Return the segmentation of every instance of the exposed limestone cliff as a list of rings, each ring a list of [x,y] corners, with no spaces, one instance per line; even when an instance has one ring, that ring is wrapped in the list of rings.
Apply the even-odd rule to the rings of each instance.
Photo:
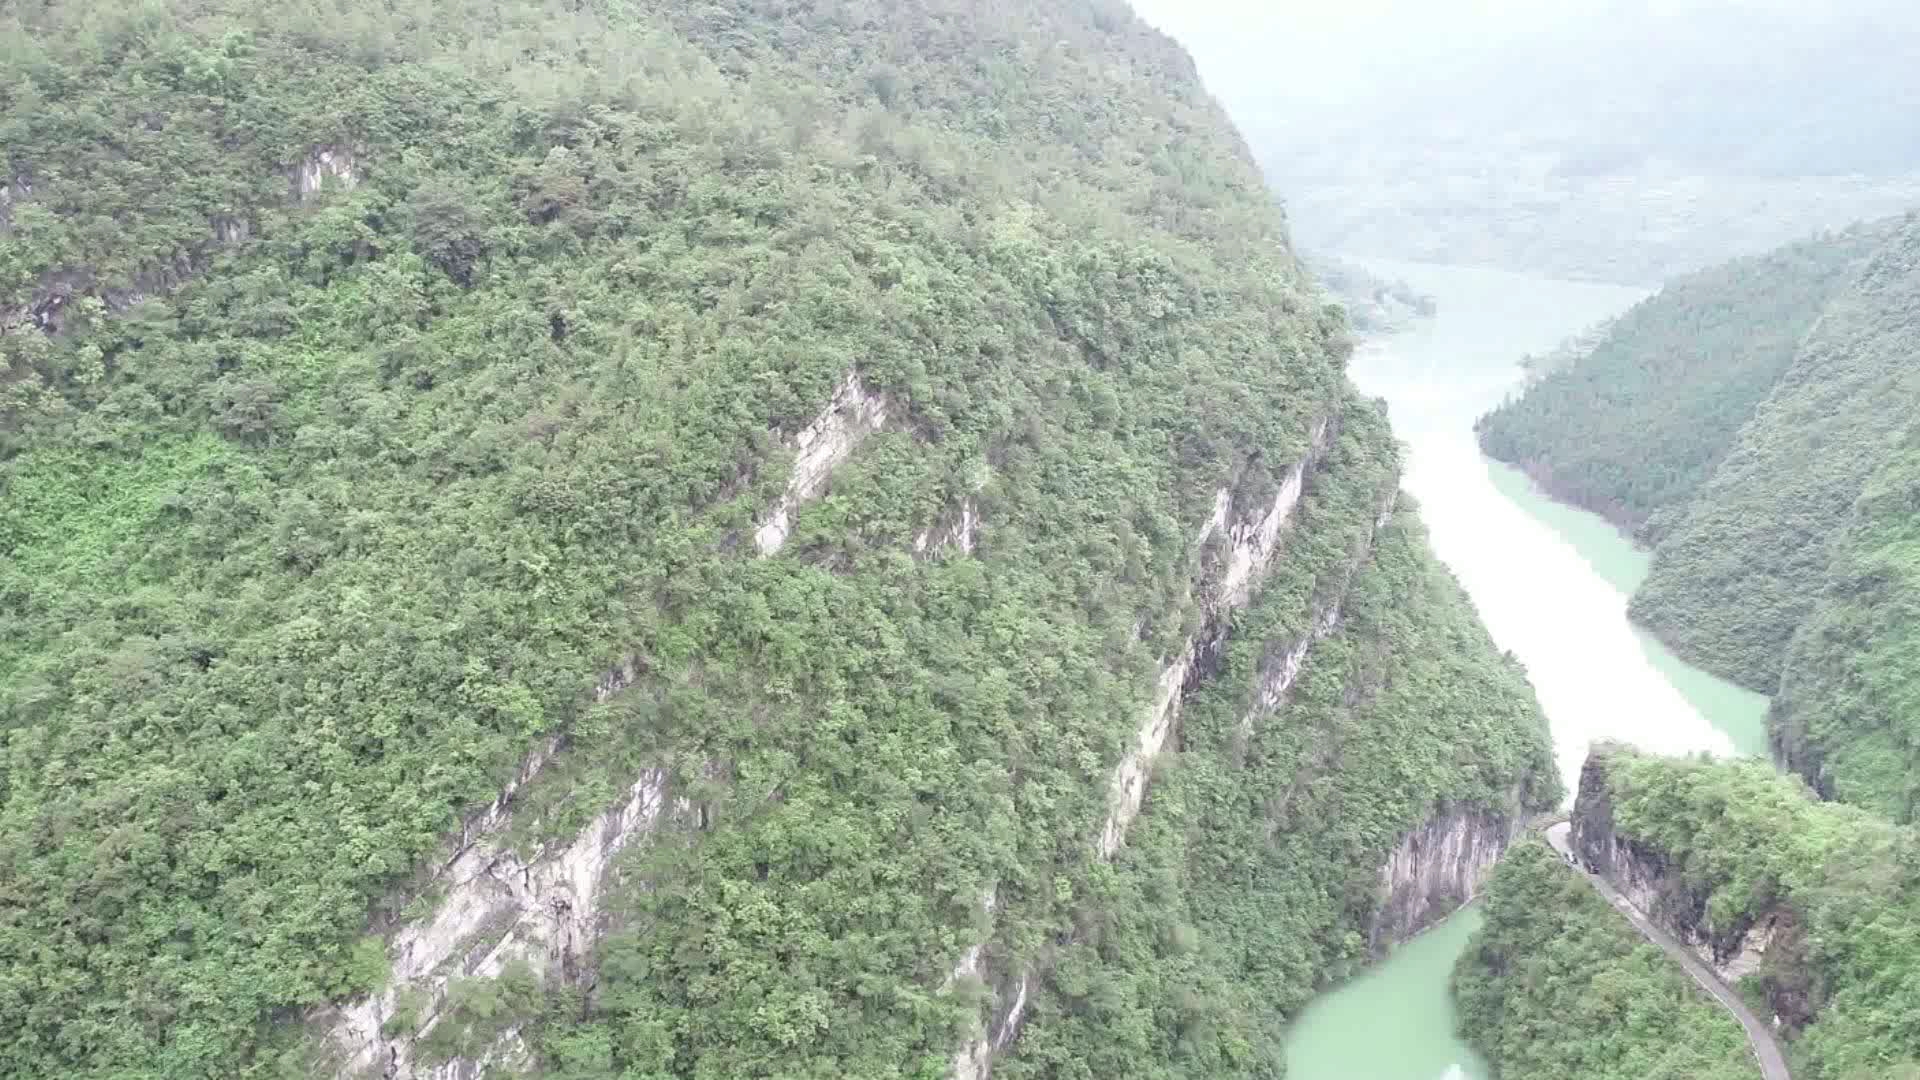
[[[550,764],[564,743],[555,736],[534,750],[491,804],[468,820],[420,894],[438,897],[428,916],[401,926],[389,939],[390,978],[384,990],[326,1011],[317,1019],[335,1056],[335,1076],[467,1080],[522,1062],[526,1051],[515,1029],[504,1031],[479,1055],[432,1063],[419,1061],[418,1045],[442,1020],[450,986],[460,977],[498,978],[514,962],[523,962],[548,985],[586,978],[590,951],[606,925],[601,903],[619,854],[650,836],[666,817],[692,821],[697,809],[684,799],[669,799],[667,772],[651,768],[635,778],[623,797],[572,836],[521,853],[505,843],[515,821],[516,799]],[[846,459],[864,436],[884,423],[887,403],[864,389],[857,375],[849,372],[820,414],[792,440],[797,456],[782,500],[756,538],[760,553],[771,556],[784,542],[799,504],[821,492],[833,467]],[[590,697],[601,703],[633,685],[643,672],[639,657],[630,657],[601,676]],[[973,515],[970,502],[951,541],[970,550]],[[981,952],[977,947],[955,968],[955,980],[971,972]],[[411,1023],[396,1022],[412,1011]],[[992,893],[983,901],[991,912]]]
[[[1788,978],[1767,980],[1768,998],[1777,1022],[1796,1029],[1812,1019],[1807,995],[1790,973],[1801,964],[1799,917],[1787,904],[1771,905],[1756,916],[1744,914],[1727,923],[1716,920],[1706,891],[1689,882],[1683,870],[1655,846],[1617,828],[1605,771],[1606,748],[1597,748],[1585,763],[1571,820],[1571,845],[1583,864],[1608,882],[1643,915],[1661,927],[1692,952],[1729,986],[1767,966],[1770,959]]]
[[[288,172],[294,198],[301,202],[307,202],[330,187],[352,189],[359,182],[359,172],[354,154],[345,148],[330,146],[316,148]]]
[[[1300,501],[1306,477],[1326,448],[1332,425],[1324,419],[1314,426],[1307,455],[1290,466],[1265,512],[1253,520],[1235,520],[1233,490],[1224,487],[1216,493],[1214,509],[1199,533],[1195,546],[1204,546],[1217,535],[1226,538],[1224,569],[1218,581],[1196,583],[1194,591],[1203,594],[1203,623],[1174,660],[1162,666],[1152,707],[1143,718],[1136,745],[1115,769],[1108,788],[1111,808],[1097,845],[1101,858],[1111,858],[1124,842],[1126,829],[1140,810],[1151,766],[1177,722],[1182,693],[1203,670],[1206,655],[1219,648],[1230,629],[1231,612],[1245,606],[1258,579],[1279,553],[1282,530]]]
[[[487,1065],[516,1059],[517,1033],[506,1031],[482,1059],[416,1066],[416,1044],[439,1022],[450,984],[458,977],[498,977],[512,962],[521,961],[550,982],[576,977],[603,922],[600,901],[616,855],[652,832],[667,809],[667,776],[662,770],[649,770],[634,781],[622,800],[605,810],[570,839],[520,853],[505,842],[515,821],[516,798],[551,761],[561,742],[550,738],[532,753],[494,801],[464,824],[459,836],[422,893],[440,897],[428,917],[401,926],[389,940],[390,977],[384,990],[327,1011],[320,1018],[340,1076],[418,1077],[448,1080],[484,1074]],[[594,690],[598,702],[632,685],[638,668],[631,662],[609,671]],[[404,995],[419,997],[413,1022],[396,1031]],[[694,808],[679,800],[672,811],[685,818]]]
[[[1286,529],[1312,475],[1338,431],[1336,424],[1324,419],[1313,427],[1307,452],[1286,469],[1273,496],[1256,515],[1237,515],[1231,486],[1216,491],[1214,508],[1194,541],[1198,549],[1218,536],[1227,542],[1223,554],[1204,570],[1189,595],[1202,595],[1202,624],[1186,641],[1177,658],[1161,667],[1153,703],[1143,718],[1135,744],[1116,767],[1109,783],[1109,812],[1096,845],[1097,858],[1109,861],[1124,847],[1127,829],[1141,811],[1154,762],[1176,731],[1183,698],[1211,676],[1211,660],[1226,643],[1233,613],[1247,605],[1262,577],[1282,553]],[[981,1080],[990,1075],[993,1059],[1018,1039],[1038,973],[1030,969],[997,973],[987,970],[977,945],[966,953],[966,973],[982,978],[991,987],[991,1001],[976,1035],[956,1053],[951,1071],[955,1080]],[[1352,554],[1340,589],[1317,602],[1300,637],[1270,651],[1275,659],[1263,667],[1256,707],[1243,721],[1247,726],[1281,706],[1300,672],[1309,649],[1336,629],[1346,584],[1369,553],[1365,543]],[[1375,521],[1376,528],[1391,515],[1392,495]]]
[[[1377,955],[1427,929],[1475,897],[1490,876],[1499,859],[1523,828],[1526,816],[1517,791],[1508,806],[1500,810],[1472,806],[1440,808],[1422,827],[1407,834],[1379,871],[1384,898],[1368,933],[1369,947]]]
[[[916,536],[913,546],[916,556],[931,557],[947,550],[957,550],[964,554],[971,554],[974,549],[979,522],[978,505],[974,498],[968,497],[954,510]]]
[[[792,440],[795,458],[784,495],[756,531],[755,543],[762,555],[776,554],[791,534],[794,513],[799,505],[819,494],[833,468],[846,459],[862,439],[884,425],[890,408],[886,399],[867,390],[856,374],[850,372],[834,393],[825,409]]]

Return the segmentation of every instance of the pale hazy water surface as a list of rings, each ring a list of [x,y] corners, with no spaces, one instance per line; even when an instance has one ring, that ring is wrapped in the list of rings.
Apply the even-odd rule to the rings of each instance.
[[[1500,271],[1368,260],[1369,267],[1436,297],[1438,317],[1416,330],[1364,348],[1352,359],[1351,375],[1364,392],[1387,399],[1395,433],[1410,449],[1404,487],[1417,499],[1435,551],[1461,581],[1496,643],[1522,660],[1550,721],[1559,767],[1570,794],[1590,742],[1604,736],[1670,755],[1704,750],[1718,755],[1764,752],[1764,699],[1686,666],[1624,618],[1629,595],[1646,573],[1647,556],[1600,518],[1545,500],[1520,473],[1481,456],[1472,433],[1473,420],[1517,388],[1521,355],[1546,351],[1571,334],[1638,301],[1641,290],[1561,281]],[[1454,1034],[1446,979],[1479,918],[1471,909],[1398,951],[1378,968],[1315,1001],[1300,1017],[1287,1038],[1290,1080],[1485,1080],[1484,1066]]]

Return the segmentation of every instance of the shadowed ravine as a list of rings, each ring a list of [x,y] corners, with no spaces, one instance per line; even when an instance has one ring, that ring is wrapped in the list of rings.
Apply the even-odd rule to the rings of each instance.
[[[1647,557],[1599,517],[1549,502],[1519,474],[1482,458],[1473,439],[1472,421],[1519,384],[1521,355],[1545,352],[1564,338],[1638,300],[1639,290],[1467,268],[1395,263],[1374,266],[1438,300],[1438,317],[1406,333],[1364,346],[1353,359],[1352,375],[1363,391],[1386,398],[1396,434],[1411,447],[1406,487],[1421,503],[1435,550],[1462,582],[1497,644],[1522,659],[1551,724],[1559,766],[1571,793],[1590,742],[1608,737],[1661,753],[1760,753],[1765,700],[1682,664],[1625,619],[1627,596],[1645,572]],[[1477,923],[1471,908],[1303,1011],[1288,1039],[1288,1067],[1291,1080],[1485,1080],[1485,1065],[1455,1034],[1447,978]]]

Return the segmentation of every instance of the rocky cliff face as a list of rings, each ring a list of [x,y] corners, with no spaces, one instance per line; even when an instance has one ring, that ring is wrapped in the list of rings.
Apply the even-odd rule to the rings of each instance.
[[[1330,417],[1313,426],[1307,451],[1285,470],[1272,497],[1249,514],[1238,505],[1231,484],[1216,491],[1213,510],[1195,539],[1195,548],[1203,548],[1217,537],[1225,541],[1224,553],[1211,566],[1203,568],[1189,595],[1199,599],[1204,614],[1201,624],[1175,657],[1162,665],[1151,707],[1142,717],[1136,743],[1116,766],[1109,782],[1109,812],[1095,845],[1100,860],[1111,860],[1125,844],[1127,830],[1141,810],[1154,763],[1176,729],[1183,697],[1210,675],[1210,658],[1224,645],[1234,612],[1246,606],[1261,578],[1282,551],[1285,532],[1311,476],[1338,430]],[[977,945],[969,949],[955,975],[980,977],[993,991],[978,1033],[956,1053],[950,1074],[957,1080],[982,1080],[990,1074],[993,1058],[1018,1038],[1037,973],[1031,970],[992,972],[982,959],[983,949]],[[1334,596],[1316,610],[1303,637],[1277,652],[1284,658],[1263,674],[1262,700],[1269,710],[1286,697],[1308,648],[1337,624],[1340,597]],[[1363,550],[1355,554],[1355,565],[1366,557]]]
[[[1376,955],[1434,925],[1476,896],[1504,852],[1524,826],[1526,816],[1517,790],[1505,807],[1495,809],[1474,806],[1442,807],[1419,828],[1405,835],[1379,871],[1384,898],[1369,930],[1369,947]]]
[[[1150,769],[1176,723],[1183,694],[1207,675],[1207,658],[1221,647],[1230,630],[1230,615],[1246,605],[1260,577],[1279,553],[1283,530],[1298,505],[1308,474],[1314,469],[1334,433],[1330,422],[1324,419],[1314,427],[1307,453],[1287,469],[1276,493],[1259,515],[1248,519],[1237,516],[1233,489],[1224,486],[1216,493],[1214,509],[1195,541],[1202,548],[1217,536],[1226,539],[1226,553],[1216,580],[1196,582],[1193,592],[1201,597],[1205,620],[1174,659],[1162,666],[1153,706],[1142,720],[1136,748],[1116,767],[1109,788],[1110,812],[1097,845],[1101,859],[1110,859],[1124,843],[1126,830],[1140,810]],[[1329,610],[1336,608],[1338,599],[1329,602]],[[1314,623],[1323,621],[1324,613],[1318,613]]]
[[[511,965],[524,964],[548,986],[590,978],[589,953],[606,927],[601,903],[622,852],[642,842],[667,820],[695,823],[700,810],[683,799],[670,798],[667,772],[650,768],[634,779],[624,796],[576,833],[523,852],[508,845],[520,793],[544,771],[563,746],[556,736],[537,747],[491,804],[468,820],[419,895],[436,898],[427,914],[398,927],[389,937],[390,978],[384,990],[330,1009],[317,1016],[339,1077],[379,1076],[396,1080],[467,1080],[525,1064],[526,1049],[514,1027],[503,1031],[479,1054],[432,1062],[421,1059],[420,1045],[446,1017],[450,989],[461,978],[499,978]],[[849,372],[816,418],[790,440],[796,456],[784,493],[754,535],[762,556],[775,555],[785,543],[798,507],[822,492],[833,469],[886,420],[888,403]],[[971,552],[978,512],[970,501],[959,509],[954,524],[915,548],[926,555],[951,546]],[[642,674],[639,659],[631,657],[603,674],[591,696],[599,703],[631,687]],[[351,183],[352,157],[341,154],[313,158],[302,171]],[[978,964],[978,948],[962,964]]]
[[[603,811],[575,835],[523,853],[506,841],[515,818],[515,797],[549,762],[558,745],[550,741],[532,755],[495,801],[466,823],[455,846],[422,892],[439,896],[429,915],[401,926],[389,939],[390,977],[385,989],[327,1011],[320,1017],[338,1076],[415,1077],[434,1080],[464,1080],[523,1059],[525,1052],[515,1029],[505,1030],[479,1058],[426,1063],[420,1062],[419,1045],[444,1018],[450,989],[462,978],[497,978],[512,965],[523,964],[549,985],[577,979],[584,973],[590,947],[604,928],[601,901],[619,853],[651,834],[666,815],[692,820],[696,811],[687,801],[668,799],[668,777],[663,770],[648,770],[635,780],[620,801]],[[632,683],[629,669],[608,675],[595,694],[602,699]]]
[[[1744,915],[1726,924],[1713,919],[1707,892],[1688,882],[1685,871],[1656,846],[1617,828],[1606,773],[1606,751],[1602,747],[1590,755],[1582,770],[1579,789],[1571,819],[1571,844],[1584,865],[1605,879],[1640,912],[1692,951],[1730,987],[1751,974],[1760,976],[1777,1023],[1795,1030],[1812,1020],[1799,915],[1788,905],[1776,904],[1755,916]]]
[[[309,202],[330,188],[351,189],[359,183],[360,174],[355,155],[344,147],[324,146],[316,148],[287,172],[292,196],[298,202]]]
[[[849,373],[837,388],[825,409],[791,441],[795,458],[785,493],[755,532],[755,544],[762,555],[776,554],[791,534],[795,509],[820,493],[834,467],[846,459],[864,438],[884,425],[890,408],[885,398],[869,391],[855,374]],[[971,528],[969,524],[966,537],[971,544]]]

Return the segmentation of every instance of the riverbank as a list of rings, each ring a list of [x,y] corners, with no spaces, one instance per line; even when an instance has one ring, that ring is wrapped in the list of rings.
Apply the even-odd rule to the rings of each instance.
[[[1646,556],[1606,520],[1547,499],[1521,475],[1500,476],[1474,443],[1472,421],[1520,384],[1519,357],[1544,351],[1593,322],[1616,314],[1641,298],[1641,290],[1561,281],[1493,270],[1370,261],[1367,268],[1436,298],[1437,316],[1400,335],[1369,342],[1355,354],[1350,373],[1363,391],[1386,399],[1396,435],[1410,447],[1406,488],[1421,504],[1435,550],[1465,588],[1496,643],[1522,660],[1552,726],[1558,762],[1570,792],[1591,741],[1615,738],[1658,753],[1742,754],[1752,746],[1765,705],[1734,696],[1745,692],[1683,665],[1626,622],[1627,598],[1645,572]],[[1486,1080],[1485,1064],[1456,1034],[1447,980],[1478,923],[1471,906],[1359,976],[1315,1000],[1293,1024],[1287,1041],[1291,1080]]]

